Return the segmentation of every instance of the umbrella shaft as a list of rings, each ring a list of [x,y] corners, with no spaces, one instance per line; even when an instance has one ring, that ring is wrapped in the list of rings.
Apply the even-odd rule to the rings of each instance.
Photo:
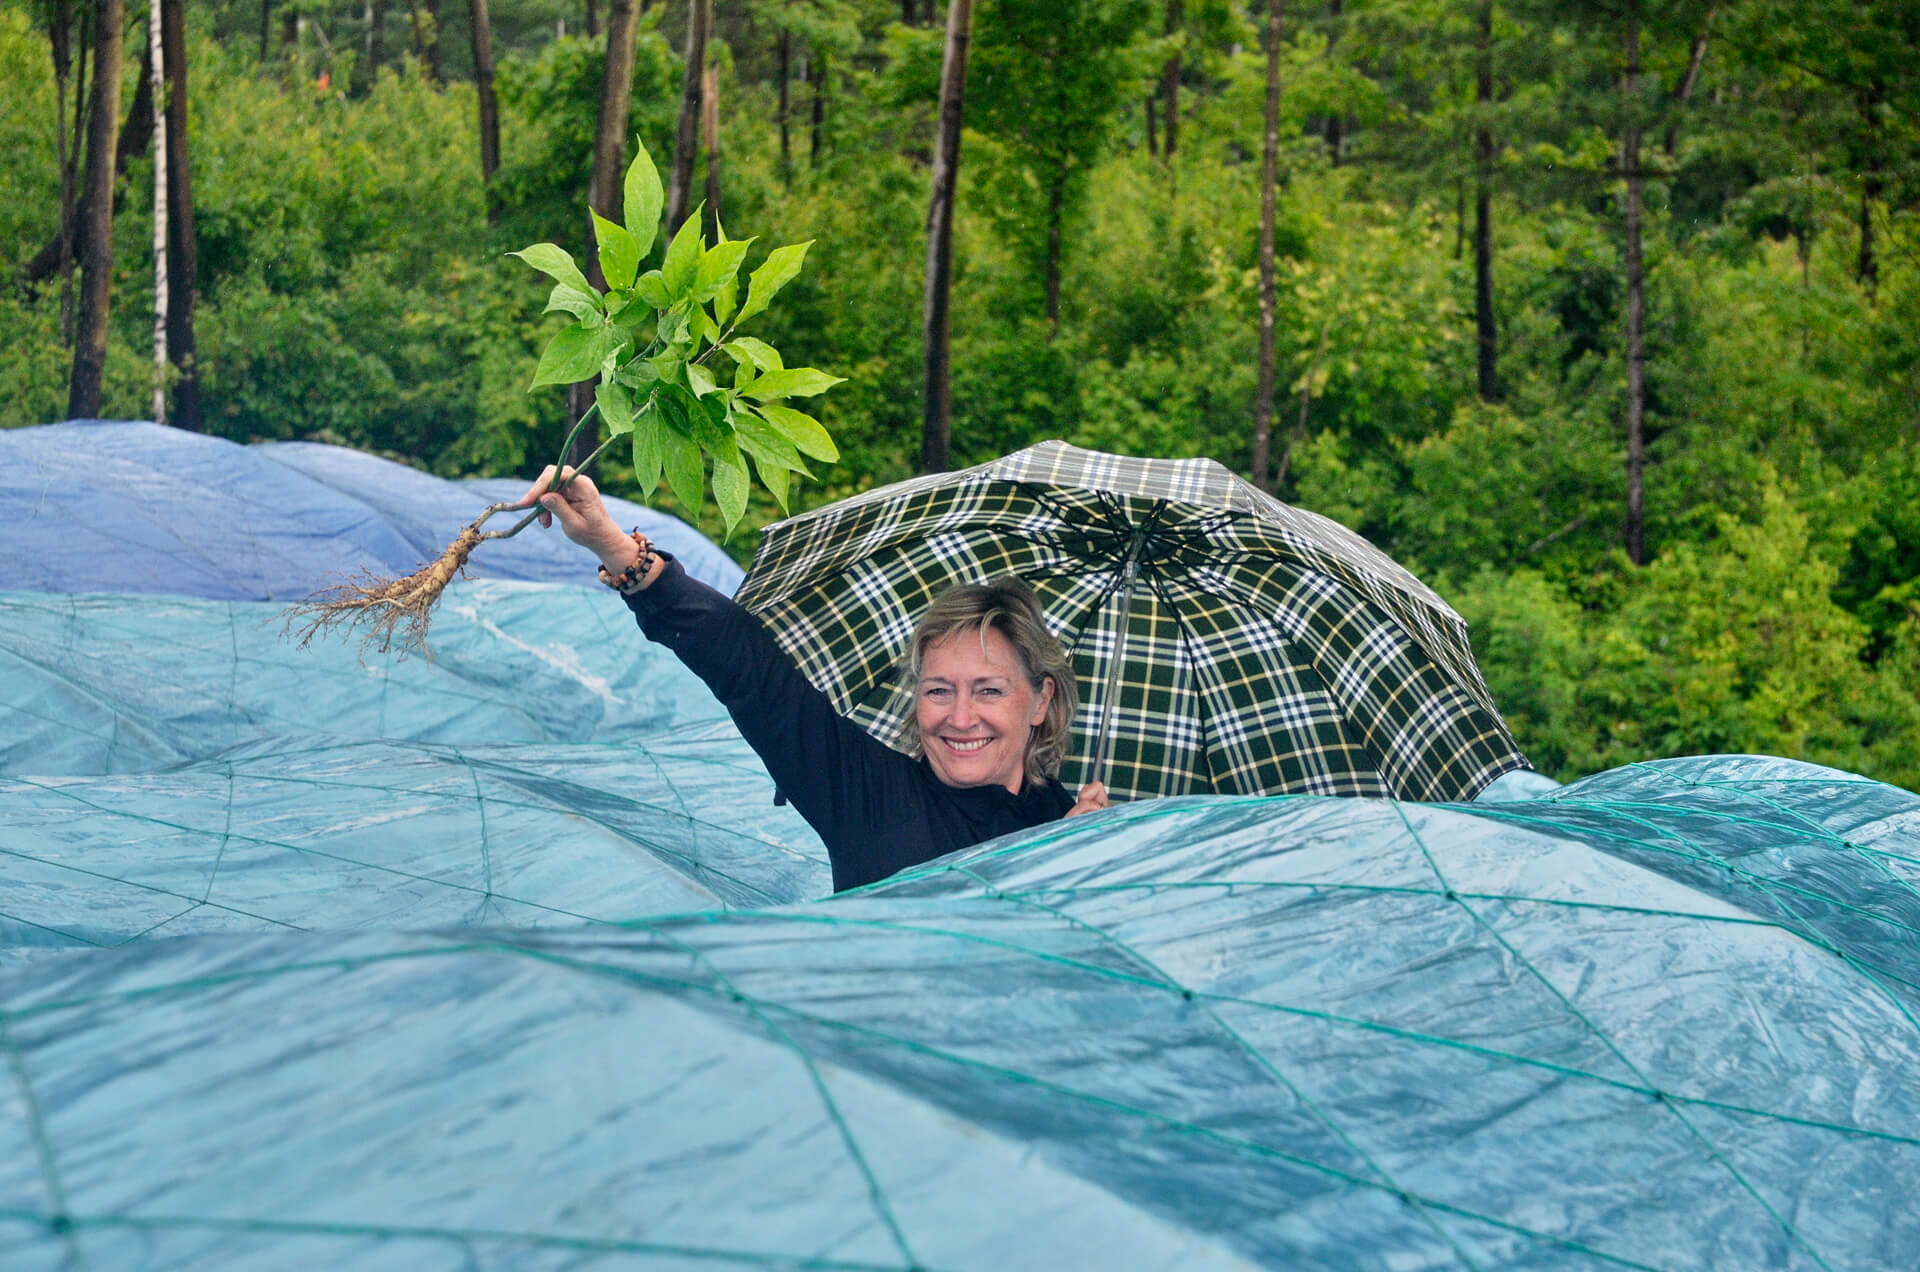
[[[1121,595],[1121,611],[1114,652],[1110,662],[1102,704],[1101,724],[1088,774],[1088,781],[1102,780],[1110,759],[1116,703],[1127,645],[1132,595],[1146,538],[1144,527],[1135,527],[1116,589]]]

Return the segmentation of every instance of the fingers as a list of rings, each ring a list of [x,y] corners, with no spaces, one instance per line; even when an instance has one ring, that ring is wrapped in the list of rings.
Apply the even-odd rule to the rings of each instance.
[[[1069,817],[1100,810],[1110,807],[1109,797],[1104,783],[1096,780],[1088,783],[1081,788],[1074,807],[1065,815]]]

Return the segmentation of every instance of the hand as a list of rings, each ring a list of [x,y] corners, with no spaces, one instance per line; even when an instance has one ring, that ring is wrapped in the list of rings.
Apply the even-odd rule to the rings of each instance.
[[[1076,803],[1064,816],[1070,817],[1110,807],[1108,793],[1104,783],[1096,780],[1088,783],[1080,789]]]
[[[550,464],[517,503],[524,507],[540,507],[539,521],[543,528],[551,526],[556,519],[569,539],[595,552],[611,572],[617,574],[635,561],[638,554],[633,539],[614,522],[592,481],[569,467],[559,472],[562,479],[571,478],[560,491],[550,491],[556,475],[556,468]]]

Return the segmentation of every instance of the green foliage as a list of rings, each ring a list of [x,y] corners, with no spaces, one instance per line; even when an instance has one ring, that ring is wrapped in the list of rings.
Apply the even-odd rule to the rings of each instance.
[[[531,387],[596,379],[595,403],[611,437],[628,436],[640,498],[650,497],[664,475],[681,508],[701,508],[710,458],[712,491],[729,536],[748,509],[750,460],[761,483],[785,511],[792,474],[810,475],[803,457],[831,463],[839,453],[817,420],[789,405],[790,400],[814,397],[843,381],[810,367],[787,367],[773,345],[738,332],[741,325],[764,313],[781,290],[797,276],[811,242],[774,248],[740,286],[740,274],[753,240],[704,240],[697,208],[665,246],[659,268],[638,272],[654,246],[664,199],[657,168],[642,142],[624,180],[624,225],[611,222],[590,209],[606,291],[594,287],[568,252],[548,242],[511,253],[554,280],[545,313],[566,312],[576,320],[553,336],[540,358]]]

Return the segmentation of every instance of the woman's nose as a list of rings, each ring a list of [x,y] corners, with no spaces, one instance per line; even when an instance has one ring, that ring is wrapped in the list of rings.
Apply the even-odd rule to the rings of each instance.
[[[970,694],[960,693],[955,695],[955,701],[949,716],[949,723],[958,728],[967,728],[978,718]]]

